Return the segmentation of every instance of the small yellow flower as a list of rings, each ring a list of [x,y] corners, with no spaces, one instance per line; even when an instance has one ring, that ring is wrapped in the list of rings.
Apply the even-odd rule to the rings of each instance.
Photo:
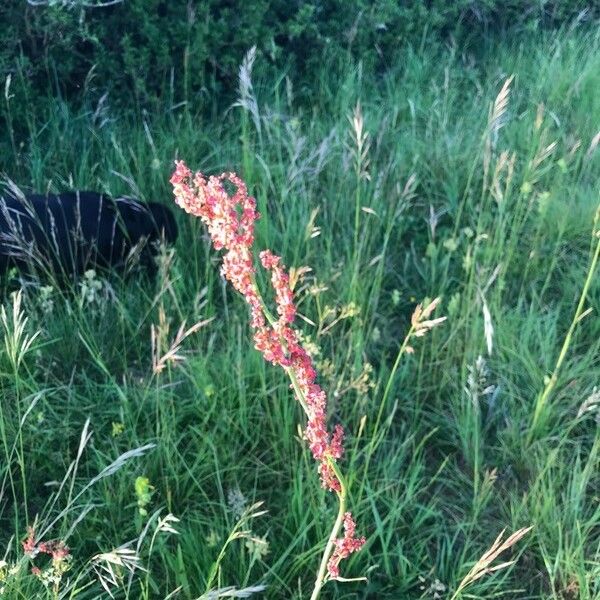
[[[121,435],[124,431],[125,427],[123,423],[119,422],[112,422],[112,437],[117,437]]]

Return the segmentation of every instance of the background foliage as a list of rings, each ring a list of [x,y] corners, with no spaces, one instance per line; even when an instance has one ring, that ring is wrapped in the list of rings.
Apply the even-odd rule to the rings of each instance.
[[[600,596],[600,390],[600,285],[590,266],[598,240],[600,84],[600,35],[592,8],[575,2],[353,3],[240,3],[130,2],[109,8],[80,10],[75,1],[34,8],[20,2],[2,3],[2,68],[6,83],[0,102],[2,171],[24,188],[39,190],[92,189],[173,204],[168,179],[177,156],[208,173],[238,170],[259,202],[258,246],[271,246],[292,267],[311,266],[297,289],[303,331],[318,361],[320,381],[330,396],[330,420],[347,426],[351,505],[369,545],[345,566],[348,576],[367,575],[368,582],[327,586],[324,599],[438,599],[452,596],[467,573],[503,528],[535,527],[506,558],[516,564],[479,580],[461,597],[478,599],[595,600]],[[175,248],[162,255],[156,280],[94,273],[66,288],[46,276],[5,278],[0,325],[0,561],[0,587],[7,598],[58,597],[32,571],[21,545],[32,522],[50,539],[65,538],[74,557],[59,586],[59,596],[82,599],[106,597],[93,567],[125,545],[137,556],[133,575],[121,564],[112,589],[117,598],[199,598],[208,587],[267,585],[266,598],[306,599],[330,521],[331,501],[319,488],[309,452],[297,433],[300,416],[284,376],[264,363],[251,347],[244,304],[224,285],[198,222],[178,211],[181,236]],[[447,322],[413,344],[415,352],[392,369],[416,303],[437,295]],[[153,373],[152,328],[161,330],[163,351],[180,327],[213,316],[215,320],[182,343],[183,362]],[[585,317],[576,323],[551,395],[539,403],[570,330],[586,281]],[[251,535],[223,547],[244,511],[260,500],[270,515],[242,522]],[[176,515],[179,536],[160,529],[159,518]],[[20,311],[8,292],[22,288]],[[247,49],[259,46],[252,69]],[[86,444],[80,444],[82,432],[94,432]],[[28,351],[17,352],[38,331]]]
[[[279,73],[284,69],[293,69],[296,86],[310,85],[313,73],[321,67],[323,60],[360,59],[367,68],[385,69],[399,58],[398,51],[407,44],[419,44],[425,35],[473,47],[506,29],[530,31],[567,24],[575,19],[590,21],[598,16],[598,3],[578,0],[537,1],[533,0],[459,0],[452,2],[441,0],[399,2],[392,0],[337,0],[304,2],[281,0],[193,0],[173,2],[162,0],[129,0],[103,8],[86,5],[78,0],[56,1],[33,6],[22,0],[6,0],[0,7],[0,77],[20,75],[26,83],[29,102],[51,91],[78,102],[90,86],[97,86],[100,94],[109,91],[112,101],[128,107],[150,107],[158,97],[174,102],[197,101],[210,90],[213,103],[222,93],[231,95],[236,86],[237,67],[248,48],[256,44],[264,57],[263,67]]]

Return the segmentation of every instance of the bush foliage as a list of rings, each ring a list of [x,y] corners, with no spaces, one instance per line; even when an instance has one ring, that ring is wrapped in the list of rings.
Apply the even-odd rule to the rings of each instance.
[[[110,91],[112,100],[124,105],[147,106],[154,100],[163,98],[174,103],[202,96],[203,92],[231,92],[236,86],[237,67],[248,48],[255,45],[277,72],[286,67],[294,67],[294,81],[311,82],[311,75],[325,57],[348,56],[382,68],[393,62],[396,51],[408,43],[419,43],[425,34],[438,33],[445,38],[478,41],[507,28],[538,28],[597,18],[598,4],[587,0],[552,0],[539,2],[532,0],[413,0],[402,2],[391,0],[338,0],[305,2],[297,0],[193,0],[173,2],[165,0],[129,0],[103,7],[95,7],[83,0],[31,0],[6,0],[0,7],[0,72],[2,78],[19,76],[33,97],[52,91],[76,99],[96,81],[102,82],[102,93]]]

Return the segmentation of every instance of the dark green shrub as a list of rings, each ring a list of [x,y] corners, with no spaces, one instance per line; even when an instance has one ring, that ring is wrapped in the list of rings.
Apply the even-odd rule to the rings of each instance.
[[[235,90],[238,65],[247,49],[256,44],[263,55],[262,65],[293,68],[295,83],[311,82],[313,73],[328,59],[360,58],[366,66],[384,67],[395,58],[396,51],[410,43],[419,43],[425,34],[473,42],[508,28],[542,27],[560,25],[579,17],[583,20],[596,19],[600,11],[596,2],[575,0],[454,0],[337,0],[304,2],[299,0],[128,0],[103,8],[85,7],[82,0],[49,0],[46,4],[33,6],[22,0],[4,0],[0,10],[0,77],[21,75],[21,85],[31,89],[30,100],[51,90],[74,100],[97,84],[101,93],[110,89],[112,102],[143,109],[158,99],[171,104],[200,97],[203,90],[229,95]]]

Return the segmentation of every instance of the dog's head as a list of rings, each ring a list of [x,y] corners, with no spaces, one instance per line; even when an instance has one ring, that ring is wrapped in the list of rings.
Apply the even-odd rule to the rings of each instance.
[[[156,202],[142,203],[133,198],[127,197],[116,198],[116,203],[121,222],[127,233],[128,238],[134,243],[143,237],[150,241],[162,239],[169,244],[174,244],[178,236],[178,227],[172,210],[167,206]]]
[[[165,241],[170,244],[174,244],[176,242],[178,235],[178,227],[173,212],[170,207],[156,202],[150,202],[147,206],[150,213],[154,228],[155,236],[157,233],[159,238],[164,236]]]

